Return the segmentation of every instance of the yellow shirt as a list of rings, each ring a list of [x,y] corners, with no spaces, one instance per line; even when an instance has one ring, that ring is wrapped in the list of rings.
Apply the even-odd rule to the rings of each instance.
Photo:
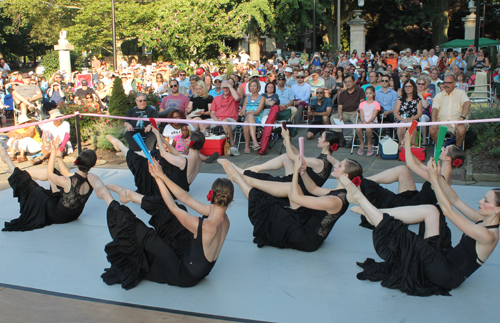
[[[23,128],[16,130],[19,134],[23,134],[28,131],[32,128],[33,128],[35,134],[32,138],[39,143],[41,143],[41,139],[39,134],[35,127],[34,126],[30,126],[30,127]]]
[[[433,100],[432,109],[438,109],[437,121],[458,121],[462,115],[463,107],[464,103],[471,102],[465,91],[456,88],[449,94],[445,91],[438,93]]]

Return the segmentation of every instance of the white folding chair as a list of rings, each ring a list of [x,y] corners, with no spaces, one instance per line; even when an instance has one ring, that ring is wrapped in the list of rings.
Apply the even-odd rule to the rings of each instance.
[[[373,136],[377,136],[377,145],[373,145],[374,153],[376,152],[376,155],[379,155],[380,145],[380,141],[383,127],[377,128],[379,129],[372,128],[373,130],[372,140],[373,140]],[[353,131],[353,136],[351,148],[351,155],[353,154],[354,148],[361,147],[360,142],[358,138],[358,144],[356,144],[357,133],[356,132],[354,128]],[[365,149],[367,146],[366,132],[364,129],[363,132],[363,138],[365,142]],[[356,120],[355,124],[357,125],[359,120],[358,116],[359,114],[359,110],[356,114]],[[382,113],[381,116],[380,125],[384,124],[383,123],[384,117]]]

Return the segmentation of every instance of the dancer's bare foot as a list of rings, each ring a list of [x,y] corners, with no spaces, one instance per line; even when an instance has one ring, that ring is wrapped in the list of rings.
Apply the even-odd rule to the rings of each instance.
[[[0,157],[5,164],[9,167],[9,172],[11,173],[14,171],[15,167],[11,158],[8,154],[7,152],[1,144],[0,145]]]
[[[111,183],[109,184],[107,184],[106,187],[110,190],[115,192],[119,194],[120,201],[124,204],[128,203],[130,200],[130,198],[128,196],[128,192],[129,190],[124,187]]]
[[[260,168],[259,170],[258,166],[253,166],[246,169],[247,170],[251,171],[257,173],[261,172],[260,171]]]
[[[343,175],[341,175],[339,179],[341,184],[342,184],[347,191],[348,192],[347,197],[348,202],[351,203],[358,204],[359,199],[363,197],[363,195],[359,188],[355,186],[352,182],[347,176]]]
[[[234,167],[230,161],[226,159],[218,159],[217,162],[222,165],[228,177],[232,182],[235,182],[236,181],[235,177],[237,173],[236,169]]]

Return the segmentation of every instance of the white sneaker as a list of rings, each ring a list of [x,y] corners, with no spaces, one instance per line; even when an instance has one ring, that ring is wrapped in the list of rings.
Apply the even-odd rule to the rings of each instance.
[[[239,150],[235,147],[231,147],[229,151],[231,156],[239,156],[240,154]]]

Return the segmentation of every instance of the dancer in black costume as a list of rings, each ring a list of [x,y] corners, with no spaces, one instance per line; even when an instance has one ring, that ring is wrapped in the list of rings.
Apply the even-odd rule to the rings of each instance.
[[[373,206],[361,192],[347,177],[341,177],[340,181],[344,184],[348,192],[347,199],[361,206],[350,209],[354,212],[364,214],[371,223],[377,227],[373,232],[373,241],[376,252],[386,263],[377,263],[372,259],[368,259],[363,263],[358,263],[364,270],[358,274],[358,279],[368,279],[374,281],[382,281],[382,286],[398,289],[410,295],[422,296],[435,295],[449,295],[449,291],[459,286],[489,258],[499,240],[500,198],[500,189],[489,190],[479,204],[479,210],[474,210],[461,201],[446,181],[442,178],[440,166],[439,167],[432,157],[427,166],[429,178],[443,213],[449,219],[464,233],[461,240],[453,249],[439,249],[440,211],[434,206],[429,205],[413,206],[380,210]],[[423,238],[410,231],[405,224],[415,223],[425,222],[425,234]],[[452,205],[464,215],[463,216],[454,211]]]
[[[263,164],[251,167],[244,171],[237,170],[242,174],[246,176],[262,180],[280,182],[291,182],[293,177],[294,163],[300,152],[291,144],[288,130],[282,129],[282,135],[284,139],[284,143],[287,152]],[[306,171],[311,179],[315,182],[317,186],[323,186],[327,179],[328,179],[333,167],[332,163],[338,162],[332,155],[333,151],[337,150],[339,146],[340,138],[336,132],[330,131],[324,131],[322,135],[318,138],[318,147],[322,150],[320,155],[315,158],[305,158],[305,162],[307,166]],[[269,170],[274,170],[284,168],[286,176],[274,176],[263,172]],[[299,177],[299,185],[304,195],[311,195],[307,190],[303,183],[302,178]]]
[[[429,204],[436,204],[437,200],[434,192],[430,184],[426,166],[419,161],[411,152],[411,137],[407,131],[405,137],[405,152],[406,166],[398,166],[387,170],[367,178],[363,178],[360,187],[361,190],[367,199],[377,208],[390,208],[403,206]],[[450,145],[445,148],[443,148],[439,158],[442,164],[441,174],[450,185],[452,169],[463,165],[466,156],[464,151],[455,145]],[[425,180],[420,191],[416,189],[415,182],[410,170]],[[397,194],[379,185],[380,184],[389,184],[398,181],[398,192]]]
[[[185,191],[189,192],[189,187],[198,174],[201,167],[202,161],[200,157],[200,152],[205,142],[205,136],[199,131],[193,131],[190,138],[192,145],[190,146],[188,155],[181,154],[164,139],[157,129],[153,128],[152,131],[156,135],[159,149],[151,150],[151,156],[157,159],[162,167],[163,171],[171,180]],[[111,135],[107,135],[107,139],[112,143],[115,149],[126,156],[127,164],[134,177],[135,184],[137,188],[137,192],[146,196],[160,196],[160,192],[155,180],[148,171],[148,159],[127,148],[121,141]],[[167,152],[161,142],[166,144],[170,152]]]
[[[162,197],[148,197],[122,187],[112,184],[105,186],[97,176],[90,174],[89,179],[99,198],[104,199],[108,205],[107,218],[109,230],[113,241],[106,245],[107,260],[112,264],[101,277],[109,285],[120,283],[124,289],[132,289],[143,279],[183,287],[190,287],[195,285],[208,275],[215,264],[225,240],[230,224],[225,211],[233,199],[234,191],[233,183],[223,178],[216,179],[212,185],[213,196],[207,196],[211,205],[206,205],[195,200],[186,192],[167,177],[163,172],[159,163],[155,160],[149,168],[151,175],[156,181]],[[131,201],[140,204],[143,209],[153,217],[149,222],[155,229],[148,227],[132,213],[130,209],[114,200],[108,189],[119,193],[122,204]],[[181,201],[203,216],[199,217],[187,214],[185,207],[174,202],[169,190]]]
[[[307,196],[303,195],[298,184],[299,171],[303,162],[298,155],[293,176],[292,183],[274,183],[270,186],[268,181],[264,181],[241,175],[236,169],[234,165],[227,160],[218,160],[223,166],[230,179],[238,184],[244,195],[249,199],[248,210],[248,216],[254,227],[254,242],[259,248],[266,245],[281,248],[290,248],[310,252],[317,250],[324,242],[337,220],[344,214],[348,207],[348,203],[345,197],[346,192],[340,184],[335,190],[321,189],[316,192],[317,196]],[[335,169],[332,175],[337,176],[345,173],[345,163]],[[284,194],[288,195],[290,207],[283,205],[281,198]],[[359,174],[349,173],[350,176],[359,176]],[[308,178],[307,172],[301,175]]]
[[[88,199],[92,193],[92,189],[87,180],[88,171],[96,164],[97,156],[93,150],[84,150],[75,161],[78,171],[73,175],[63,162],[59,146],[60,141],[57,137],[52,143],[52,152],[49,159],[47,170],[40,169],[32,170],[21,170],[15,167],[4,148],[0,146],[0,155],[3,161],[7,164],[12,175],[8,179],[9,183],[13,190],[14,197],[17,197],[20,204],[20,217],[9,222],[6,222],[3,231],[27,231],[37,229],[52,224],[68,223],[77,219],[81,214]],[[51,190],[47,190],[37,184],[35,180],[50,181]],[[56,157],[59,165],[60,172],[54,169]]]

